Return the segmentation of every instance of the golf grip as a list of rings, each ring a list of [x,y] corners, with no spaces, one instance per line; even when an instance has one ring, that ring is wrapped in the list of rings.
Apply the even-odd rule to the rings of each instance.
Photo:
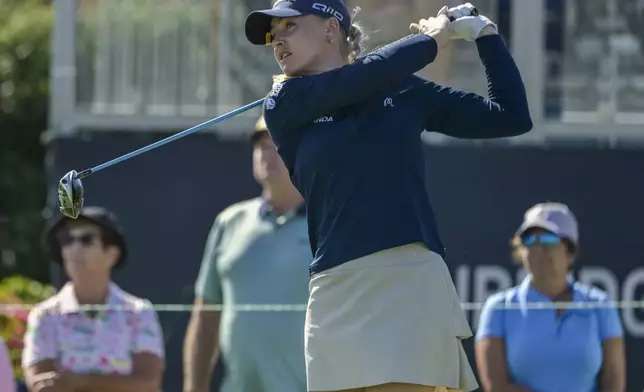
[[[469,16],[478,16],[479,14],[477,8],[473,8]],[[450,16],[449,18],[450,22],[452,22],[456,20],[454,17]]]

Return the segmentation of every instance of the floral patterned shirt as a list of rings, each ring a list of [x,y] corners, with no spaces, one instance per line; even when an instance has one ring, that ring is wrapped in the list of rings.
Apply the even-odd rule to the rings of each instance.
[[[38,362],[48,359],[55,360],[62,369],[78,373],[109,374],[129,374],[132,370],[132,354],[144,352],[153,354],[163,359],[165,355],[163,336],[157,315],[149,301],[133,296],[112,283],[110,289],[106,305],[118,309],[101,311],[93,318],[80,309],[71,283],[67,283],[55,296],[36,305],[29,314],[22,358],[22,365],[25,370]]]

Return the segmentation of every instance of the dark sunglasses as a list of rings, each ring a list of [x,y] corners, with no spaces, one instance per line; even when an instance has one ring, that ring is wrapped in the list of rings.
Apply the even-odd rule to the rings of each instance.
[[[100,236],[96,233],[86,233],[79,235],[74,236],[68,233],[62,233],[58,238],[59,242],[61,246],[67,246],[72,244],[76,242],[84,246],[89,246],[95,243],[95,242]]]
[[[555,247],[562,243],[562,238],[554,234],[550,233],[540,233],[538,234],[532,234],[521,236],[521,243],[524,247],[529,248],[539,245],[546,247]]]

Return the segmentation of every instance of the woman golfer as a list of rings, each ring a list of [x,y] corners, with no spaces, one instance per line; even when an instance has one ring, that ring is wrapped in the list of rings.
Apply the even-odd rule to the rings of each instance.
[[[268,129],[296,185],[306,201],[309,236],[314,259],[310,266],[311,279],[305,334],[308,391],[470,391],[478,387],[460,341],[472,336],[443,257],[444,252],[427,192],[425,166],[420,135],[423,130],[464,138],[489,138],[514,136],[528,132],[532,126],[521,76],[495,25],[483,16],[470,16],[471,4],[443,10],[436,16],[411,25],[412,34],[358,59],[363,31],[351,21],[351,16],[341,0],[278,0],[272,9],[252,12],[247,18],[245,28],[250,43],[271,46],[283,72],[266,98],[263,110]],[[489,81],[489,99],[438,85],[413,75],[434,60],[440,50],[455,37],[475,41]]]

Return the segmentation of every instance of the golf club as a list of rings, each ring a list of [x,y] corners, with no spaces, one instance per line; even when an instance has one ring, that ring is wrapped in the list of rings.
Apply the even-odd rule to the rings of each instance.
[[[88,177],[92,174],[151,150],[194,133],[208,126],[232,117],[262,104],[264,100],[263,98],[232,111],[161,140],[139,149],[123,155],[114,159],[91,168],[78,172],[74,169],[61,178],[58,189],[58,205],[62,214],[75,220],[80,215],[84,201],[84,191],[82,179]]]

